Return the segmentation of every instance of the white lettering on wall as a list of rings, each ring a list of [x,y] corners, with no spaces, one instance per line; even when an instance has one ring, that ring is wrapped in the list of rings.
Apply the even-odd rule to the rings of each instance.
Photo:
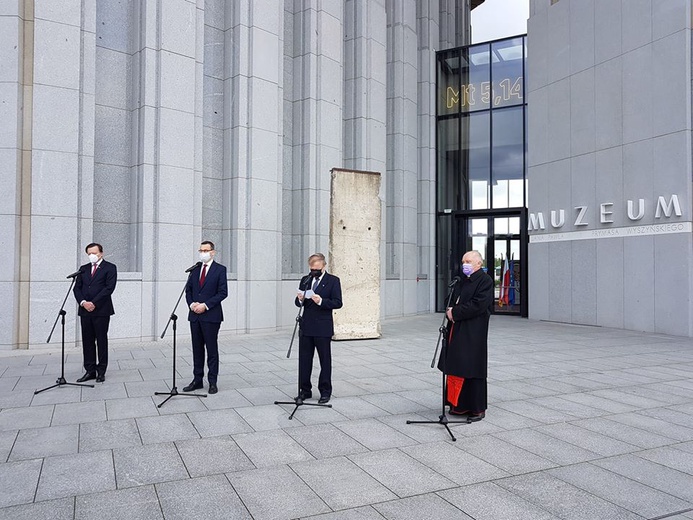
[[[542,212],[538,212],[537,214],[531,213],[529,215],[529,230],[539,229],[544,230],[545,226],[544,217]]]
[[[601,203],[600,206],[600,223],[613,223],[613,220],[608,217],[614,213],[609,208],[614,205],[613,203]]]
[[[563,226],[565,222],[565,211],[561,208],[558,213],[559,217],[557,221],[556,216],[557,213],[556,210],[551,210],[551,224],[553,228],[559,228]]]
[[[663,210],[666,217],[671,217],[672,206],[677,217],[682,216],[682,212],[680,206],[677,195],[673,194],[667,204],[663,196],[658,196],[657,206],[655,214],[655,218],[660,218]]]
[[[574,224],[576,226],[587,226],[589,222],[584,222],[583,220],[588,208],[587,206],[578,206],[574,209],[578,211],[578,215],[576,217]]]
[[[633,215],[633,201],[628,199],[627,203],[627,215],[630,220],[636,221],[642,219],[645,213],[645,199],[641,198],[637,200],[639,205],[638,212],[637,216]]]

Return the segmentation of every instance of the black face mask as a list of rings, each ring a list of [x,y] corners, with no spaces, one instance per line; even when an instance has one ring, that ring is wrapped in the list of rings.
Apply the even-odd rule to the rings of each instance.
[[[322,272],[322,270],[318,269],[311,269],[310,271],[310,275],[315,278],[319,278],[321,276]]]

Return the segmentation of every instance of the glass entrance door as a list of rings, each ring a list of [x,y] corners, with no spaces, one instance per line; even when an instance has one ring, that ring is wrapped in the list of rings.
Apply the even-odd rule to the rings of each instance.
[[[524,219],[521,214],[512,214],[500,216],[492,215],[461,215],[457,214],[455,220],[450,268],[450,278],[461,274],[461,259],[465,252],[471,250],[478,250],[484,259],[483,269],[494,279],[494,298],[493,313],[503,314],[527,316],[527,296],[524,290],[526,275],[526,232],[522,233]]]

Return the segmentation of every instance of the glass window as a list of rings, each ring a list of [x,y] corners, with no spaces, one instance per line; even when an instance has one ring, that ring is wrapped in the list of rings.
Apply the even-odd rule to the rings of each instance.
[[[524,155],[525,151],[524,134],[524,106],[518,106],[505,109],[492,111],[492,166],[493,208],[524,207]]]
[[[459,196],[462,185],[462,180],[460,176],[459,124],[459,119],[455,117],[438,121],[438,160],[437,179],[438,201],[438,211],[459,209]]]
[[[468,194],[465,189],[465,198],[462,202],[462,209],[489,209],[490,161],[490,113],[486,111],[462,116],[460,128],[461,138],[461,165],[462,169],[461,174],[462,180],[468,187]]]
[[[497,59],[490,52],[490,45],[484,44],[466,48],[462,50],[461,69],[460,103],[462,111],[474,111],[488,109],[490,106],[491,94],[490,71],[490,64],[492,59]]]
[[[516,105],[524,103],[524,89],[523,66],[524,49],[523,38],[515,38],[492,43],[491,53],[494,58],[492,65],[493,93],[493,108]]]
[[[459,50],[438,54],[438,83],[437,87],[438,93],[438,115],[457,114],[460,109],[460,61]]]

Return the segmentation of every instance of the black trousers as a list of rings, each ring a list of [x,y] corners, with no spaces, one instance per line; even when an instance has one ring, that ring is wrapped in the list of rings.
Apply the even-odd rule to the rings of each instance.
[[[83,362],[84,368],[87,373],[96,373],[100,375],[104,375],[106,371],[108,363],[108,332],[110,320],[110,316],[99,316],[85,315],[80,318],[82,335],[83,357]]]
[[[321,396],[331,396],[332,392],[331,373],[331,337],[317,337],[301,335],[299,339],[299,389],[303,392],[305,396],[312,396],[312,390],[311,377],[313,365],[314,352],[317,350],[320,363],[320,372],[318,382],[318,387]]]
[[[206,347],[208,373],[207,377],[210,385],[216,385],[217,381],[219,364],[218,345],[218,335],[221,323],[197,321],[191,321],[190,323],[192,338],[193,364],[193,374],[195,382],[202,383],[204,374],[205,354]]]

